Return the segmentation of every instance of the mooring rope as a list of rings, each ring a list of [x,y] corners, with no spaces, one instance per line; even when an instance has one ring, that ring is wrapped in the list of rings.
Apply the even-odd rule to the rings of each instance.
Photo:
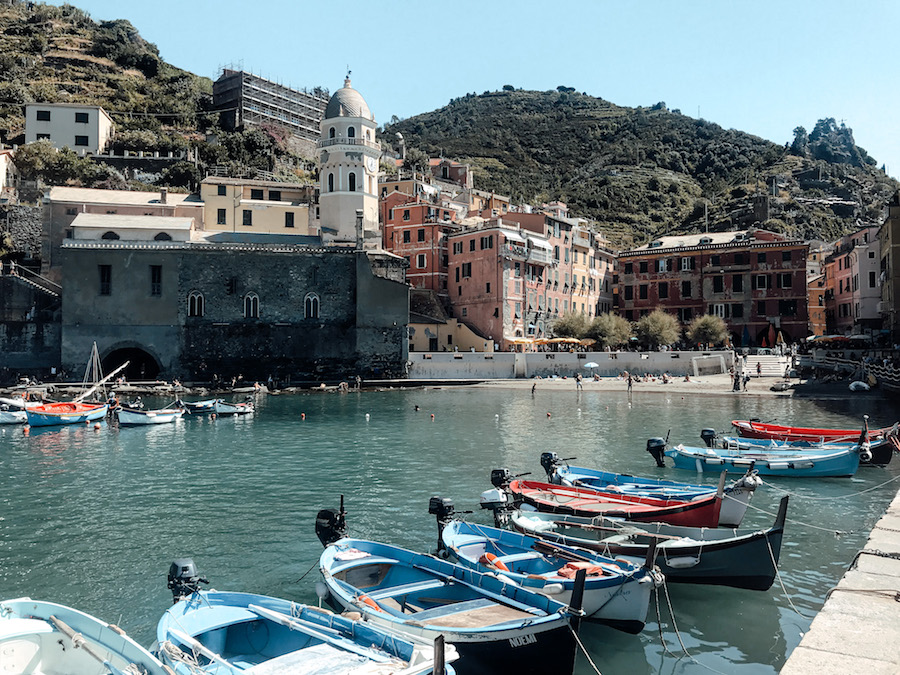
[[[667,582],[663,587],[668,609],[672,624],[672,629],[678,640],[684,654],[686,656],[697,665],[718,675],[730,675],[701,662],[693,655],[688,651],[684,643],[677,625],[668,590]],[[659,597],[657,588],[657,614],[660,631],[660,639],[665,652],[679,659],[682,658],[668,648],[662,635],[662,623],[659,611]]]
[[[569,623],[569,628],[573,635],[576,643],[585,657],[588,661],[590,665],[594,672],[598,675],[602,675],[600,670],[591,658],[588,652],[577,633]]]
[[[882,483],[860,491],[837,496],[826,496],[820,497],[795,493],[782,489],[767,481],[763,481],[764,486],[797,499],[804,499],[820,501],[828,501],[844,499],[863,494],[879,489],[895,481],[900,480],[900,476],[895,476]]]
[[[851,530],[847,531],[843,530],[836,530],[829,528],[817,526],[807,522],[789,518],[785,518],[785,522],[802,526],[812,529],[831,533],[837,536],[848,535],[857,533],[861,530]],[[749,502],[746,506],[771,517],[775,517],[777,514],[756,506]]]
[[[790,597],[787,590],[780,573],[769,538],[766,537],[767,550],[768,550],[773,567],[783,593],[792,609],[802,618],[811,620],[815,616],[807,616],[796,607]]]

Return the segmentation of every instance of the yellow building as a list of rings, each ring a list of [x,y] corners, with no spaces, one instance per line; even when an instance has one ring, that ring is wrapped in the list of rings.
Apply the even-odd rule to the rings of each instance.
[[[208,177],[201,183],[200,194],[204,207],[204,231],[258,233],[269,233],[287,235],[317,235],[316,227],[311,225],[310,211],[315,191],[315,186],[265,181],[215,177]]]

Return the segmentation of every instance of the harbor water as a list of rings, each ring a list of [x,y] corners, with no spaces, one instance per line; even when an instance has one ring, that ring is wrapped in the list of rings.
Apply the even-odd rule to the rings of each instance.
[[[351,534],[429,552],[435,548],[437,529],[426,508],[432,494],[451,498],[463,517],[490,524],[490,512],[479,510],[479,493],[489,488],[490,469],[503,467],[541,479],[540,452],[555,451],[579,465],[685,481],[715,483],[718,476],[657,467],[645,448],[647,438],[669,434],[670,442],[700,445],[700,428],[728,429],[731,419],[757,418],[804,426],[856,427],[866,412],[873,426],[885,426],[900,418],[900,403],[870,400],[815,401],[781,398],[577,391],[573,390],[446,388],[259,396],[256,414],[242,418],[190,417],[170,426],[123,428],[108,425],[34,429],[8,426],[0,431],[0,598],[27,596],[69,605],[120,626],[148,646],[155,638],[155,623],[171,602],[165,576],[172,559],[190,556],[215,589],[254,592],[315,604],[320,545],[313,531],[317,510],[336,506],[344,494]],[[777,673],[900,485],[900,458],[887,468],[862,467],[853,479],[767,479],[752,501],[743,527],[762,528],[771,525],[782,493],[791,494],[778,580],[767,592],[672,584],[659,591],[642,634],[628,635],[599,625],[583,624],[580,637],[600,673]],[[577,673],[595,672],[586,659],[580,657]]]

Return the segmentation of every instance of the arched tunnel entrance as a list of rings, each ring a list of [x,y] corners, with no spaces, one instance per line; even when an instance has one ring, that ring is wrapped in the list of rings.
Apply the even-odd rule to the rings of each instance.
[[[130,347],[115,350],[102,359],[103,374],[109,374],[128,360],[129,364],[125,370],[116,377],[124,375],[127,380],[136,381],[156,379],[160,371],[160,367],[155,358],[144,350],[139,348]]]

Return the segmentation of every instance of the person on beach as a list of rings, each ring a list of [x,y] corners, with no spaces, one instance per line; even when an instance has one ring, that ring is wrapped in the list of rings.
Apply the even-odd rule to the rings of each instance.
[[[582,375],[578,372],[575,377],[577,390],[582,390],[583,388],[582,379]]]
[[[631,392],[632,391],[633,383],[633,379],[630,373],[629,372],[627,379],[627,391]]]
[[[761,370],[762,370],[761,366],[761,362],[757,362],[756,370],[757,372],[757,376],[760,377],[761,377]]]

